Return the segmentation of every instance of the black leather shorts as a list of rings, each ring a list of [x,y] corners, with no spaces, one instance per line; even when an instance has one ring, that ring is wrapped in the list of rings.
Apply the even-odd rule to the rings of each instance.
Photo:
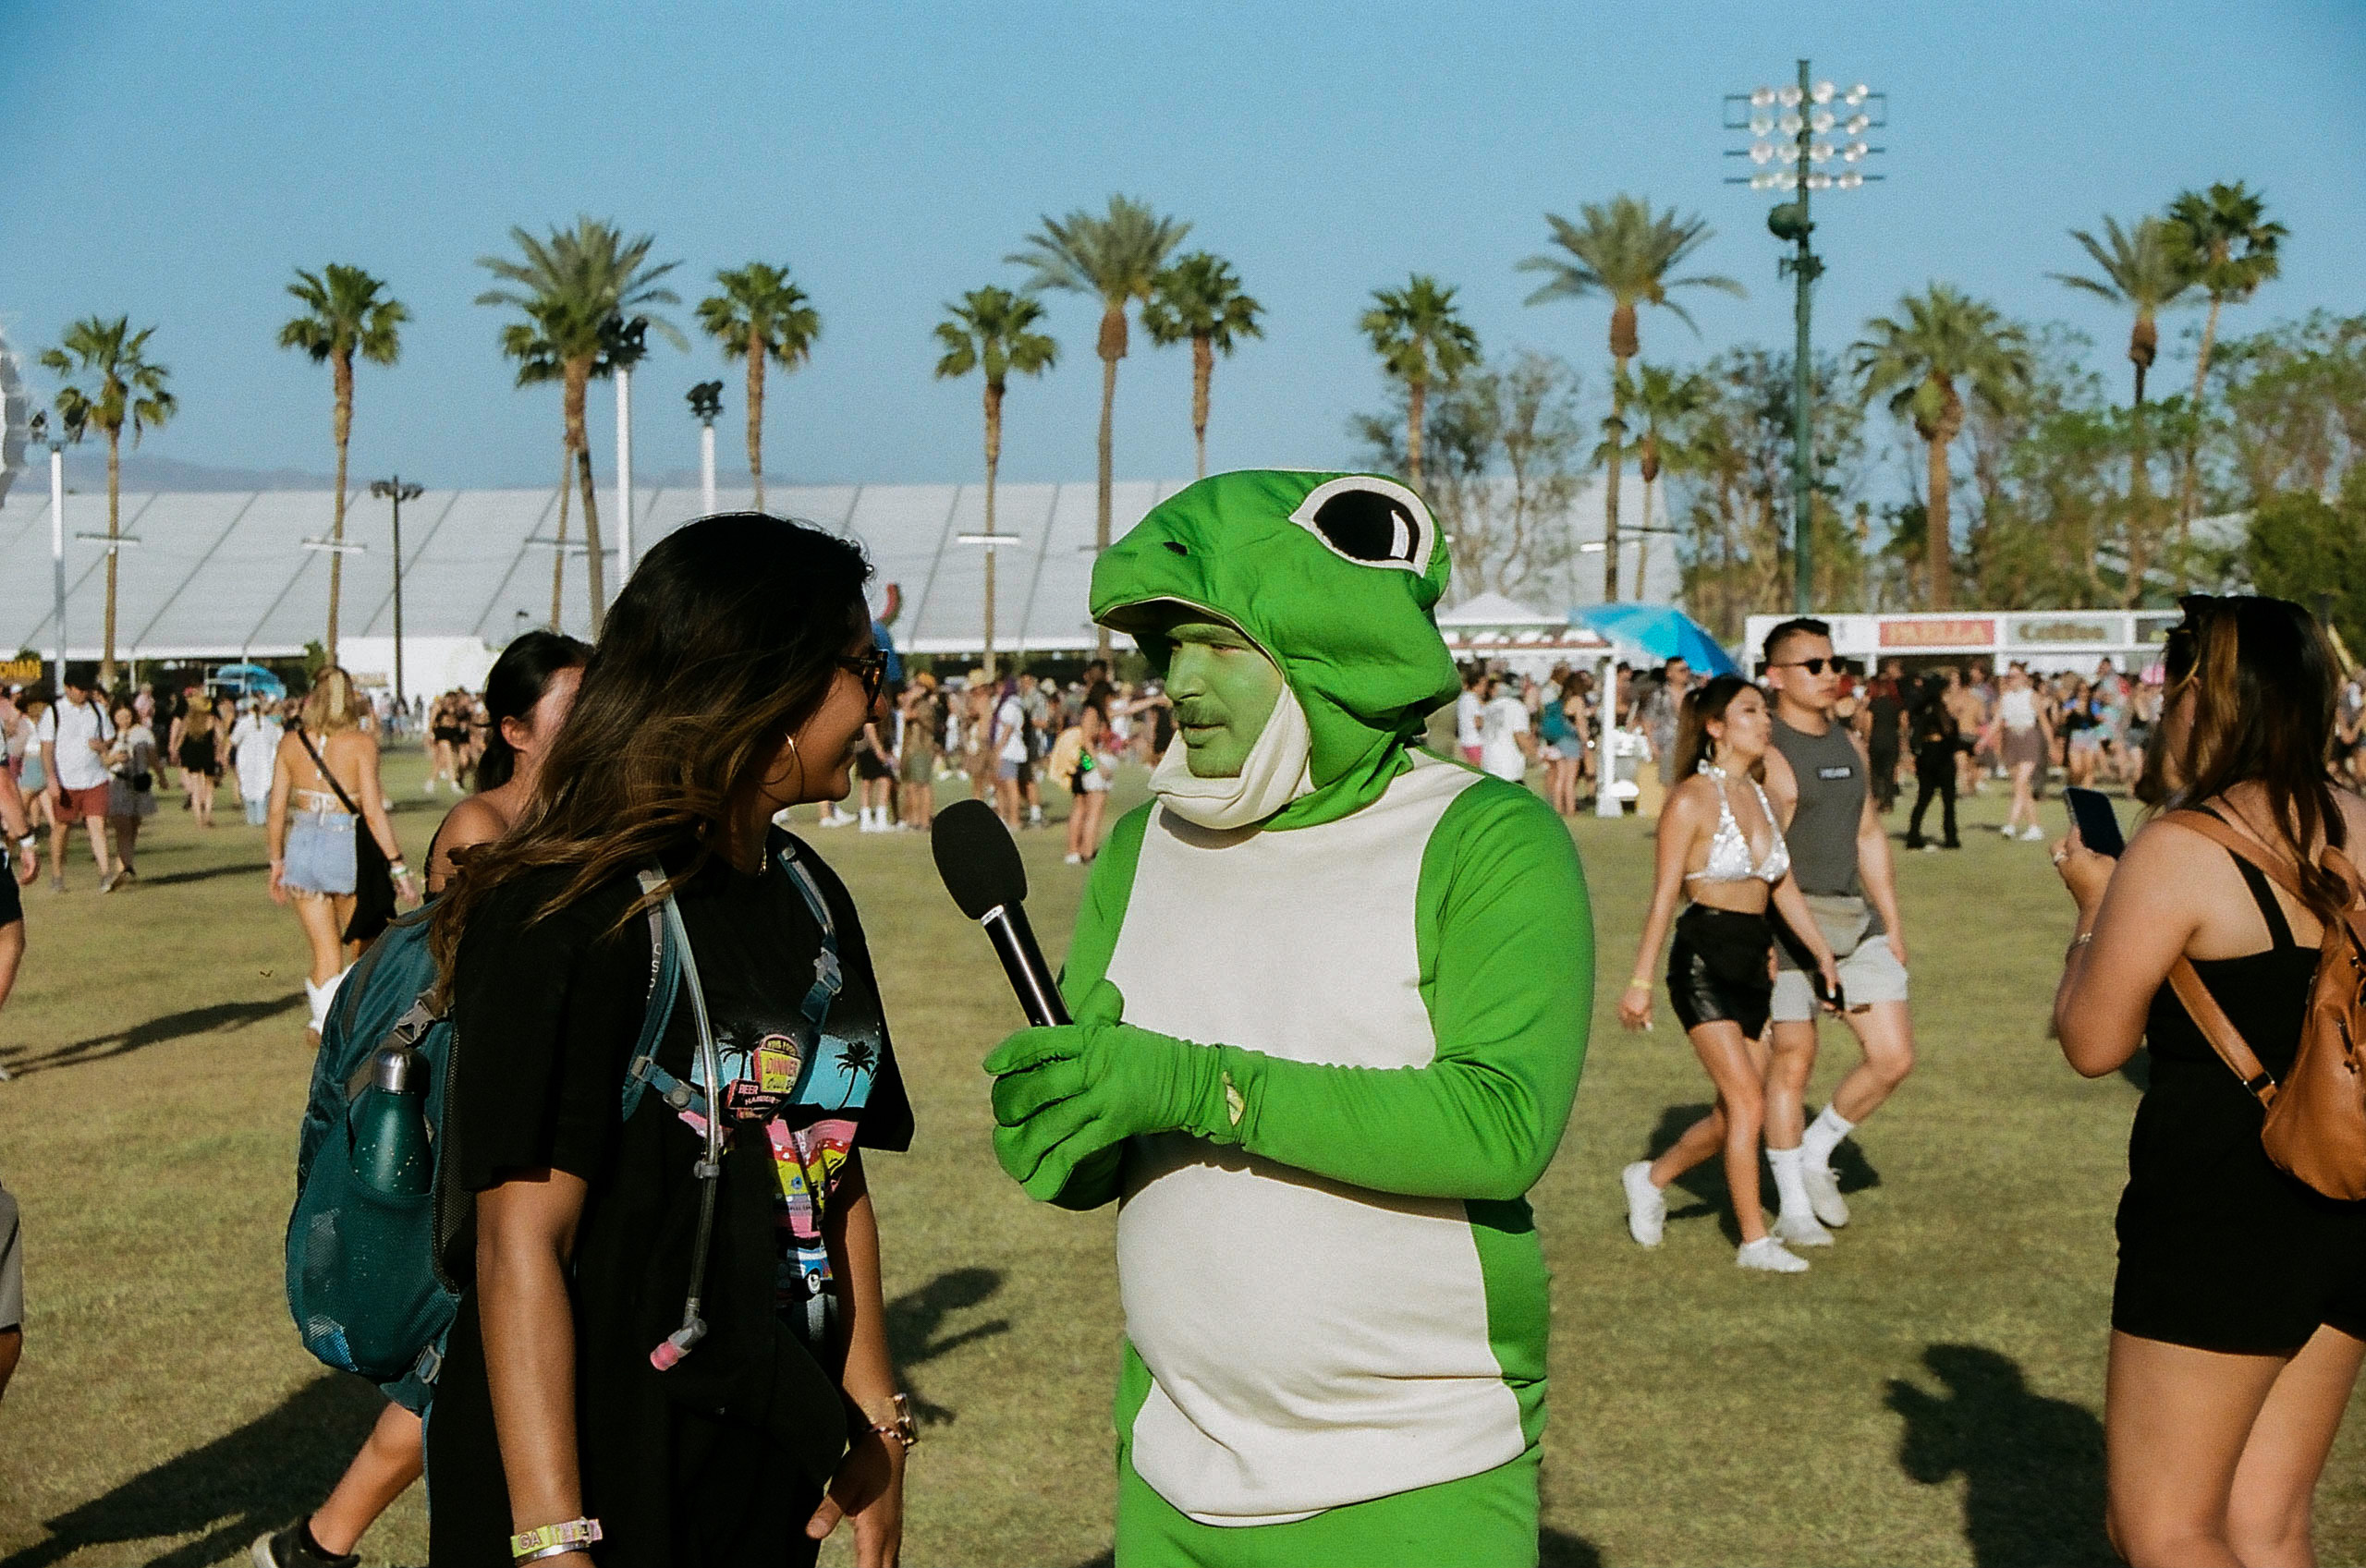
[[[1764,1030],[1770,1012],[1773,984],[1770,964],[1773,943],[1772,930],[1765,915],[1724,910],[1691,903],[1677,919],[1666,977],[1669,999],[1676,1015],[1688,1032],[1704,1024],[1729,1020],[1738,1026],[1746,1039],[1755,1039]]]

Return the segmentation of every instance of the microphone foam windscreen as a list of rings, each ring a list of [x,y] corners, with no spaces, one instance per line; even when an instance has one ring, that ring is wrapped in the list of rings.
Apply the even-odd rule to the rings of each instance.
[[[931,846],[940,876],[957,906],[969,918],[982,919],[996,906],[1020,905],[1027,895],[1027,880],[1020,855],[1005,823],[985,802],[974,798],[955,803],[935,813]]]

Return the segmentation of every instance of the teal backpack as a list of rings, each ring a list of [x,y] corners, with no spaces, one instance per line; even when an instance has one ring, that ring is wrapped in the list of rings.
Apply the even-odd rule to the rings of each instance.
[[[454,1025],[432,1004],[438,974],[428,945],[432,906],[395,918],[346,978],[323,1031],[299,1141],[296,1201],[287,1233],[286,1281],[290,1310],[308,1350],[325,1365],[378,1381],[390,1398],[419,1414],[430,1402],[460,1291],[442,1270],[443,1246],[455,1233],[454,1216],[439,1212],[441,1130],[452,1062]],[[621,1090],[620,1116],[629,1119],[646,1090],[703,1120],[702,1141],[694,1168],[701,1185],[701,1217],[682,1326],[650,1358],[661,1371],[680,1361],[706,1332],[699,1307],[723,1157],[721,1119],[708,1114],[702,1085],[720,1081],[718,1053],[680,911],[669,894],[648,910],[652,958],[649,1000]],[[817,883],[786,845],[776,857],[819,923],[823,943],[803,1012],[817,1031],[842,985],[835,926]],[[678,993],[688,991],[696,1024],[698,1083],[682,1083],[654,1061]],[[664,886],[661,870],[640,873],[644,894]]]

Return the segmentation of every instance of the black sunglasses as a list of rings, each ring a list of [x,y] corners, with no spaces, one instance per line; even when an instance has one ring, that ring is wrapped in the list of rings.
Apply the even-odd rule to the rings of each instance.
[[[1796,668],[1802,669],[1811,675],[1822,675],[1828,664],[1836,670],[1839,662],[1836,658],[1818,657],[1774,664],[1771,668]]]
[[[867,705],[875,705],[884,690],[887,676],[888,656],[884,650],[874,647],[861,654],[838,656],[835,662],[839,668],[856,675],[862,683]]]

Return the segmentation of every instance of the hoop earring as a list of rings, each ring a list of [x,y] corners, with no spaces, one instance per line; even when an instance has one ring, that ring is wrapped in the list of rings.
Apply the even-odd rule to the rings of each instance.
[[[795,779],[797,792],[801,794],[802,785],[804,781],[804,772],[800,751],[794,732],[785,735],[785,742],[790,752],[797,770]]]

